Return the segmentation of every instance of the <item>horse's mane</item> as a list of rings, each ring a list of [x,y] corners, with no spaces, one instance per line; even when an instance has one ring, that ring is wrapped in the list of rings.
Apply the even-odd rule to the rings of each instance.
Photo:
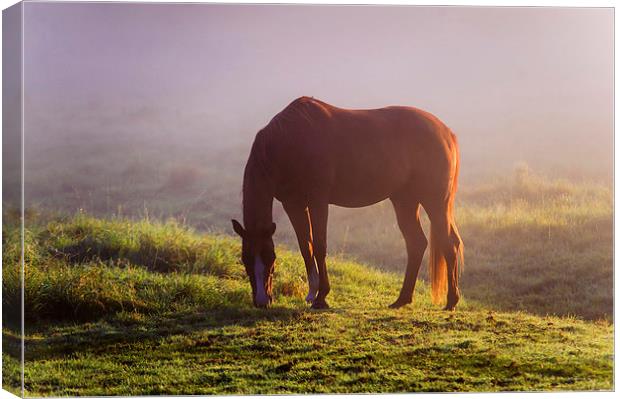
[[[244,222],[248,223],[250,215],[254,214],[254,207],[258,205],[256,202],[257,198],[269,195],[273,188],[273,181],[268,164],[267,147],[267,141],[269,137],[269,131],[266,126],[257,134],[251,149],[249,157],[245,167],[242,188],[242,203],[244,215]],[[250,227],[246,225],[246,229]]]
[[[266,147],[264,129],[257,134],[257,135],[252,146],[248,160],[244,172],[243,190],[244,198],[250,189],[250,183],[258,176],[267,177],[268,173]]]
[[[270,195],[274,188],[274,170],[270,167],[268,149],[272,140],[277,140],[280,135],[292,130],[302,127],[312,127],[315,123],[311,114],[319,108],[326,109],[327,104],[313,98],[304,96],[296,99],[271,119],[269,123],[256,134],[245,169],[242,190],[244,212],[253,213],[251,208],[255,206],[255,200],[257,196]]]

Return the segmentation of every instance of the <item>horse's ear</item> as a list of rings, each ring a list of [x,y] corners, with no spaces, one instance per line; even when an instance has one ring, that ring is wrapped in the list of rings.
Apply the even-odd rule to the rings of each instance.
[[[245,231],[241,224],[238,221],[234,219],[232,219],[232,223],[234,231],[240,236],[243,238],[245,235]]]
[[[269,235],[271,236],[275,233],[276,229],[276,224],[274,223],[273,222],[271,228],[270,226]]]

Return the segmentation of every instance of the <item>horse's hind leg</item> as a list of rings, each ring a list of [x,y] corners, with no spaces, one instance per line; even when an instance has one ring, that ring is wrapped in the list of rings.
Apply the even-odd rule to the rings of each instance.
[[[309,288],[306,302],[312,303],[316,298],[319,288],[319,277],[315,261],[313,252],[312,233],[308,208],[304,205],[285,203],[283,206],[292,224],[296,234],[299,246],[306,268]]]
[[[406,243],[408,258],[404,281],[399,297],[394,303],[390,305],[390,308],[398,308],[411,303],[419,270],[421,265],[422,259],[428,243],[423,231],[420,221],[419,208],[419,203],[415,200],[407,198],[401,199],[391,198],[396,214],[398,225],[402,233]]]
[[[327,245],[327,232],[328,210],[329,205],[327,201],[321,201],[319,202],[311,202],[309,208],[312,230],[312,239],[314,250],[314,255],[318,269],[319,279],[319,288],[317,296],[312,305],[312,309],[325,309],[329,307],[325,299],[330,290],[330,285],[328,276],[326,263]]]

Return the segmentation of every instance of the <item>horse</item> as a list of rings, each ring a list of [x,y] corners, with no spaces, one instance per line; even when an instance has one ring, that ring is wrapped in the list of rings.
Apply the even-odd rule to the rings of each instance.
[[[458,283],[463,261],[463,244],[453,217],[453,211],[459,171],[459,149],[456,137],[448,127],[431,113],[409,106],[392,106],[376,109],[356,110],[339,108],[314,98],[304,96],[293,101],[256,134],[244,171],[242,196],[243,224],[232,219],[233,230],[242,238],[242,260],[252,287],[253,302],[256,307],[268,307],[272,302],[272,280],[276,258],[273,239],[276,226],[272,219],[272,209],[274,198],[280,201],[294,229],[307,273],[308,293],[306,300],[314,310],[329,308],[326,298],[331,289],[326,265],[328,208],[330,204],[352,208],[369,206],[389,198],[395,211],[398,226],[404,238],[408,257],[404,281],[398,297],[389,307],[398,308],[411,303],[423,255],[429,243],[420,224],[420,205],[424,208],[431,222],[429,267],[433,303],[439,304],[447,291],[445,310],[454,310],[460,298]]]

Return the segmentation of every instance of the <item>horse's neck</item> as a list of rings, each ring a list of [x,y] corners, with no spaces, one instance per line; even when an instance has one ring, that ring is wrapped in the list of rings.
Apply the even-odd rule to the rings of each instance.
[[[274,197],[271,183],[268,179],[264,171],[262,171],[250,168],[245,174],[244,178],[243,197],[244,223],[246,230],[255,231],[268,229],[271,225],[273,221],[272,216],[272,209]]]

